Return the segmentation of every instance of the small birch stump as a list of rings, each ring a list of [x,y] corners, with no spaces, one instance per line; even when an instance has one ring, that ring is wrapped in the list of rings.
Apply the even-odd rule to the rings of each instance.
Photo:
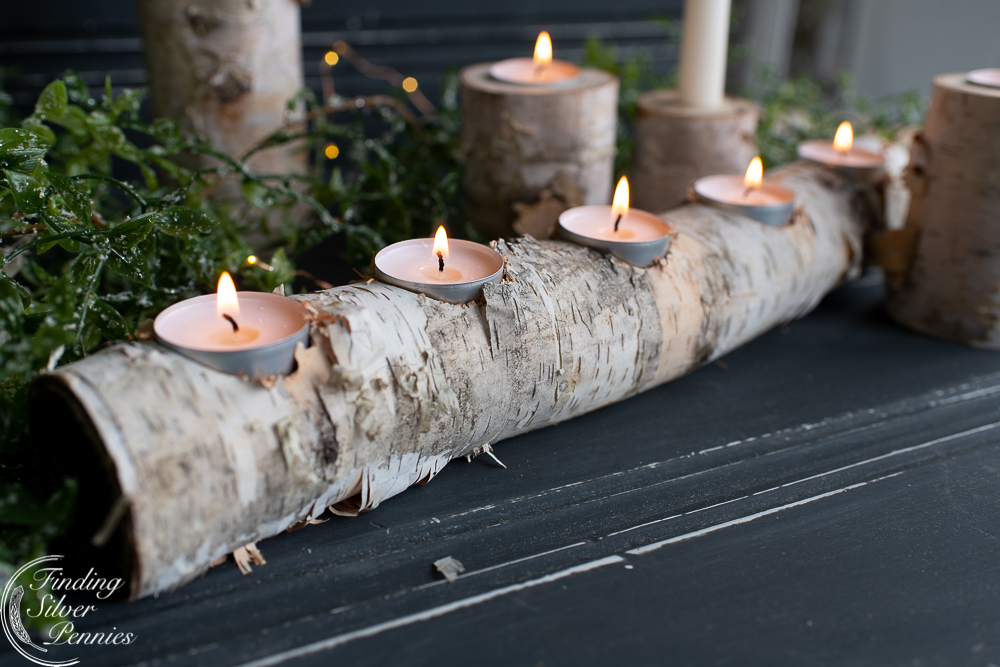
[[[635,149],[630,179],[634,207],[650,211],[664,211],[679,205],[686,200],[689,187],[695,179],[714,174],[742,174],[757,152],[755,135],[759,114],[757,106],[746,99],[725,98],[723,106],[716,110],[695,109],[681,106],[676,90],[656,90],[642,94],[637,101],[637,117],[635,125]]]
[[[691,204],[663,215],[678,232],[667,258],[647,269],[636,268],[582,246],[528,238],[496,244],[508,264],[505,282],[486,285],[481,303],[450,305],[377,282],[341,287],[298,297],[315,313],[311,347],[297,350],[298,370],[265,386],[219,373],[152,343],[122,343],[43,376],[32,386],[32,431],[39,447],[78,474],[81,498],[73,531],[77,544],[96,550],[104,576],[126,576],[134,598],[169,589],[200,575],[216,558],[324,513],[355,514],[436,475],[450,461],[517,434],[555,424],[637,394],[689,372],[779,325],[808,313],[833,286],[858,272],[866,209],[855,186],[825,168],[797,163],[772,175],[795,191],[800,205],[789,225],[771,228],[734,213]]]
[[[460,72],[464,124],[461,143],[466,162],[464,184],[467,197],[467,217],[478,231],[492,238],[513,237],[515,221],[530,214],[532,228],[525,231],[554,228],[559,213],[572,205],[610,203],[617,121],[618,78],[601,70],[586,68],[573,80],[550,86],[517,85],[492,79],[488,71],[490,62],[467,66]],[[546,196],[554,190],[576,191],[569,201]],[[525,212],[523,207],[539,204],[538,211]]]
[[[896,254],[903,256],[905,269],[888,273],[888,303],[889,314],[898,322],[926,334],[979,347],[1000,349],[1000,89],[966,83],[964,72],[936,76],[924,130],[914,141],[907,178],[912,194],[906,228],[897,235]]]
[[[187,134],[205,137],[215,149],[237,158],[283,125],[288,101],[304,87],[300,30],[300,4],[295,0],[271,0],[260,2],[241,0],[138,0],[137,5],[155,117],[173,118]],[[250,160],[250,167],[261,173],[285,174],[306,172],[306,153],[301,147],[294,143],[257,152]]]

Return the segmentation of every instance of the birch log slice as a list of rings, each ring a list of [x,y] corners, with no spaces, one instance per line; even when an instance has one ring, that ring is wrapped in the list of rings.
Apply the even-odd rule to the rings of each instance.
[[[486,285],[482,303],[450,305],[373,281],[298,297],[316,312],[310,348],[298,350],[298,370],[269,388],[214,371],[153,344],[124,343],[43,376],[33,387],[32,432],[42,449],[83,466],[76,533],[86,542],[97,534],[102,563],[116,562],[131,581],[133,597],[172,588],[201,574],[211,561],[248,542],[270,536],[329,507],[342,515],[368,510],[411,485],[429,481],[451,459],[511,436],[567,420],[679,377],[776,326],[808,313],[833,286],[857,272],[866,210],[853,185],[822,167],[798,164],[773,175],[795,191],[801,205],[789,225],[773,229],[731,212],[691,204],[664,215],[678,232],[667,259],[643,270],[576,245],[527,239],[496,244],[507,261],[507,282]],[[94,451],[85,453],[77,436],[81,427]]]
[[[933,92],[924,130],[913,143],[908,178],[912,196],[906,231],[917,239],[909,269],[902,281],[888,283],[888,311],[895,320],[922,333],[985,348],[1000,349],[1000,89],[966,83],[964,72],[935,76]]]
[[[755,136],[759,114],[757,106],[746,99],[726,98],[718,110],[695,109],[681,106],[676,90],[657,90],[642,94],[637,101],[637,117],[635,125],[635,151],[630,179],[634,207],[650,211],[664,211],[679,205],[686,200],[689,187],[696,178],[715,174],[742,174],[757,153]]]
[[[187,134],[205,137],[213,148],[233,157],[241,157],[246,151],[283,125],[288,102],[303,88],[299,3],[295,0],[269,0],[261,2],[233,0],[138,0],[137,7],[144,43],[146,67],[149,72],[152,103],[155,116],[174,119]],[[285,174],[305,172],[306,152],[295,143],[258,152],[250,159],[250,167],[261,173]]]
[[[552,211],[530,231],[537,237],[546,220],[553,230],[560,211],[571,206],[610,203],[617,121],[618,79],[607,72],[585,67],[575,79],[544,86],[517,85],[493,79],[488,72],[489,62],[466,67],[461,72],[463,118],[462,151],[466,159],[464,185],[467,196],[467,217],[480,232],[492,238],[509,237],[515,234],[515,204],[537,204],[545,189],[570,190],[561,207]]]

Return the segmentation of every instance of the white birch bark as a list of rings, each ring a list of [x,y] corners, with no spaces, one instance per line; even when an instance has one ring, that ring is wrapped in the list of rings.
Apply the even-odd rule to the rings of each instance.
[[[201,574],[215,558],[331,508],[338,514],[369,510],[415,483],[426,483],[451,459],[526,431],[552,425],[629,397],[691,371],[780,324],[806,314],[835,285],[858,271],[866,207],[854,186],[821,167],[796,164],[774,175],[797,193],[799,206],[792,222],[782,228],[766,227],[740,215],[691,204],[663,215],[678,230],[668,258],[647,269],[638,269],[583,247],[528,238],[496,243],[507,262],[507,281],[487,286],[482,303],[449,305],[376,282],[342,287],[298,297],[316,311],[311,348],[299,350],[297,371],[268,388],[216,372],[153,344],[121,344],[46,375],[35,388],[35,405],[74,414],[109,471],[100,488],[120,489],[119,503],[128,508],[107,545],[125,545],[134,598],[175,587]],[[39,424],[40,446],[56,449]],[[114,513],[98,503],[96,523]]]
[[[901,270],[887,271],[888,311],[899,322],[925,334],[984,348],[1000,349],[1000,165],[1000,89],[966,83],[964,73],[937,75],[924,130],[914,141],[907,178],[912,195],[906,227],[899,236],[897,252],[903,259]]]

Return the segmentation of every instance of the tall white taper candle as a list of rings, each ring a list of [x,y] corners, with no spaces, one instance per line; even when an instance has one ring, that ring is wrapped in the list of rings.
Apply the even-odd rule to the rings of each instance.
[[[722,106],[724,94],[731,0],[685,0],[679,71],[679,95],[681,104],[689,108],[713,109]]]

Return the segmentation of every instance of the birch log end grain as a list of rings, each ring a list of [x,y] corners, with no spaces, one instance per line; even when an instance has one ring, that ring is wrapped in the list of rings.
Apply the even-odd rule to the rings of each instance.
[[[296,0],[138,0],[137,7],[143,39],[146,65],[150,78],[151,100],[155,116],[175,119],[186,134],[205,137],[213,148],[237,158],[285,123],[287,103],[303,86],[299,4]],[[251,169],[263,173],[303,173],[306,168],[306,154],[299,145],[291,144],[258,152],[250,160]]]
[[[714,174],[742,174],[757,153],[755,136],[759,114],[757,106],[746,99],[726,98],[718,110],[693,109],[680,104],[677,92],[673,90],[657,90],[645,93],[638,98],[635,128],[635,147],[630,182],[634,206],[644,210],[659,212],[678,206],[686,200],[689,187],[695,179]]]
[[[460,72],[464,125],[461,140],[462,151],[466,161],[464,184],[467,197],[467,218],[479,232],[491,238],[509,237],[515,235],[514,224],[518,218],[517,207],[537,204],[544,190],[577,190],[583,204],[610,204],[616,141],[618,90],[618,78],[601,70],[584,68],[576,79],[549,86],[517,85],[496,80],[489,75],[489,63],[469,65]],[[551,207],[546,198],[545,207],[554,229],[560,206]],[[546,226],[532,220],[532,229]],[[540,215],[539,211],[531,210],[532,218]],[[561,181],[569,181],[569,188]]]
[[[908,271],[902,272],[899,280],[887,280],[889,313],[895,320],[924,334],[985,348],[1000,349],[1000,89],[966,83],[964,72],[935,76],[932,97],[924,129],[914,142],[907,178],[912,195],[905,231],[915,241]]]
[[[38,446],[64,464],[76,464],[80,487],[76,541],[97,550],[104,577],[115,562],[136,597],[167,590],[202,574],[216,558],[326,511],[353,515],[436,475],[448,461],[521,433],[555,424],[635,395],[693,370],[778,325],[806,314],[831,288],[859,271],[862,236],[870,221],[855,185],[823,167],[798,163],[771,175],[796,193],[799,204],[791,222],[778,229],[733,213],[692,203],[663,215],[677,232],[668,257],[648,268],[637,268],[579,245],[526,238],[495,244],[507,263],[505,282],[486,285],[480,303],[446,304],[378,282],[341,287],[298,297],[314,314],[310,347],[297,350],[297,370],[267,386],[217,372],[152,343],[123,343],[42,376],[32,387],[32,433]]]

